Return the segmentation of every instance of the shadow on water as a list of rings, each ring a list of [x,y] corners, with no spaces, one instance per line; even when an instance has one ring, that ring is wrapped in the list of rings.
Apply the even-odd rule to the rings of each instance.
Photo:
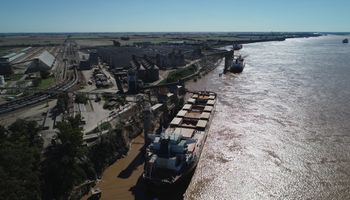
[[[170,188],[164,189],[157,189],[150,185],[146,183],[141,175],[134,186],[130,187],[129,191],[131,192],[135,200],[153,200],[157,199],[158,200],[182,200],[185,192],[190,183],[192,177],[195,172],[191,172],[187,177],[177,184]],[[125,169],[119,173],[118,177],[123,179],[127,179],[132,176],[133,173],[139,166],[144,164],[145,158],[144,156],[146,147],[144,145],[139,151],[139,153]]]
[[[143,164],[145,160],[144,156],[145,152],[145,146],[143,146],[140,150],[138,154],[134,159],[128,166],[128,167],[119,173],[118,177],[121,178],[125,179],[129,178],[132,174],[138,167],[138,166],[143,165]]]
[[[132,194],[133,198],[131,199],[140,200],[181,200],[185,198],[183,196],[190,183],[193,173],[188,174],[186,178],[185,178],[180,182],[170,188],[164,189],[160,189],[150,185],[145,182],[142,175],[138,175],[137,171],[144,165],[145,159],[144,154],[145,156],[146,147],[144,144],[138,151],[136,156],[117,176],[117,178],[124,179],[124,180],[133,179],[134,176],[137,180],[136,183],[129,185],[128,191]],[[141,144],[140,142],[136,144]],[[137,179],[135,176],[138,176]]]

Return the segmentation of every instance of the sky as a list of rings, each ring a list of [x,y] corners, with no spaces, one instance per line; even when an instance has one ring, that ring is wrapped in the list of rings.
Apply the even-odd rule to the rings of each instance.
[[[274,31],[289,31],[336,32],[350,32],[350,0],[223,0],[0,0],[0,32],[4,33],[25,32],[226,32],[259,31],[267,32]]]

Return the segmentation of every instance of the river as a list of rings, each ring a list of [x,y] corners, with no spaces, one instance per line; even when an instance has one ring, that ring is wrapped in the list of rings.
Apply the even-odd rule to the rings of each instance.
[[[202,157],[189,187],[185,195],[185,199],[197,200],[248,199],[350,199],[350,46],[340,43],[345,36],[323,36],[316,38],[307,38],[291,39],[281,42],[269,42],[244,45],[241,54],[248,55],[244,72],[238,75],[228,74],[218,77],[222,70],[222,65],[206,76],[188,85],[189,89],[203,89],[217,92],[219,97],[214,118]]]

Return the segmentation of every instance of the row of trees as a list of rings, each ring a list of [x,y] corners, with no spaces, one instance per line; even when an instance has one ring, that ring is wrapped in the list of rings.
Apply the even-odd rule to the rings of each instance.
[[[0,195],[2,199],[41,199],[40,178],[40,164],[42,143],[38,135],[39,130],[36,122],[30,121],[19,120],[7,128],[0,126]]]
[[[82,138],[83,134],[80,125],[80,116],[76,117],[71,117],[57,125],[57,138],[48,149],[43,150],[42,140],[39,136],[40,129],[35,121],[18,120],[13,124],[7,128],[0,126],[0,193],[1,199],[6,199],[10,200],[15,199],[67,199],[72,191],[73,187],[88,179],[95,179],[97,175],[96,171],[100,174],[105,166],[111,162],[116,154],[126,153],[127,149],[122,139],[120,129],[116,130],[106,138],[102,138],[102,143],[91,148],[84,147]]]

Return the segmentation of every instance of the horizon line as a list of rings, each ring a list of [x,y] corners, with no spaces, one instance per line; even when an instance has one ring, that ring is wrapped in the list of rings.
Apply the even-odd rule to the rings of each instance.
[[[73,33],[73,34],[80,33],[350,33],[350,31],[90,31],[70,31],[66,32],[62,31],[52,32],[42,32],[38,31],[40,32],[0,32],[0,34],[49,34],[60,33],[58,34]]]

